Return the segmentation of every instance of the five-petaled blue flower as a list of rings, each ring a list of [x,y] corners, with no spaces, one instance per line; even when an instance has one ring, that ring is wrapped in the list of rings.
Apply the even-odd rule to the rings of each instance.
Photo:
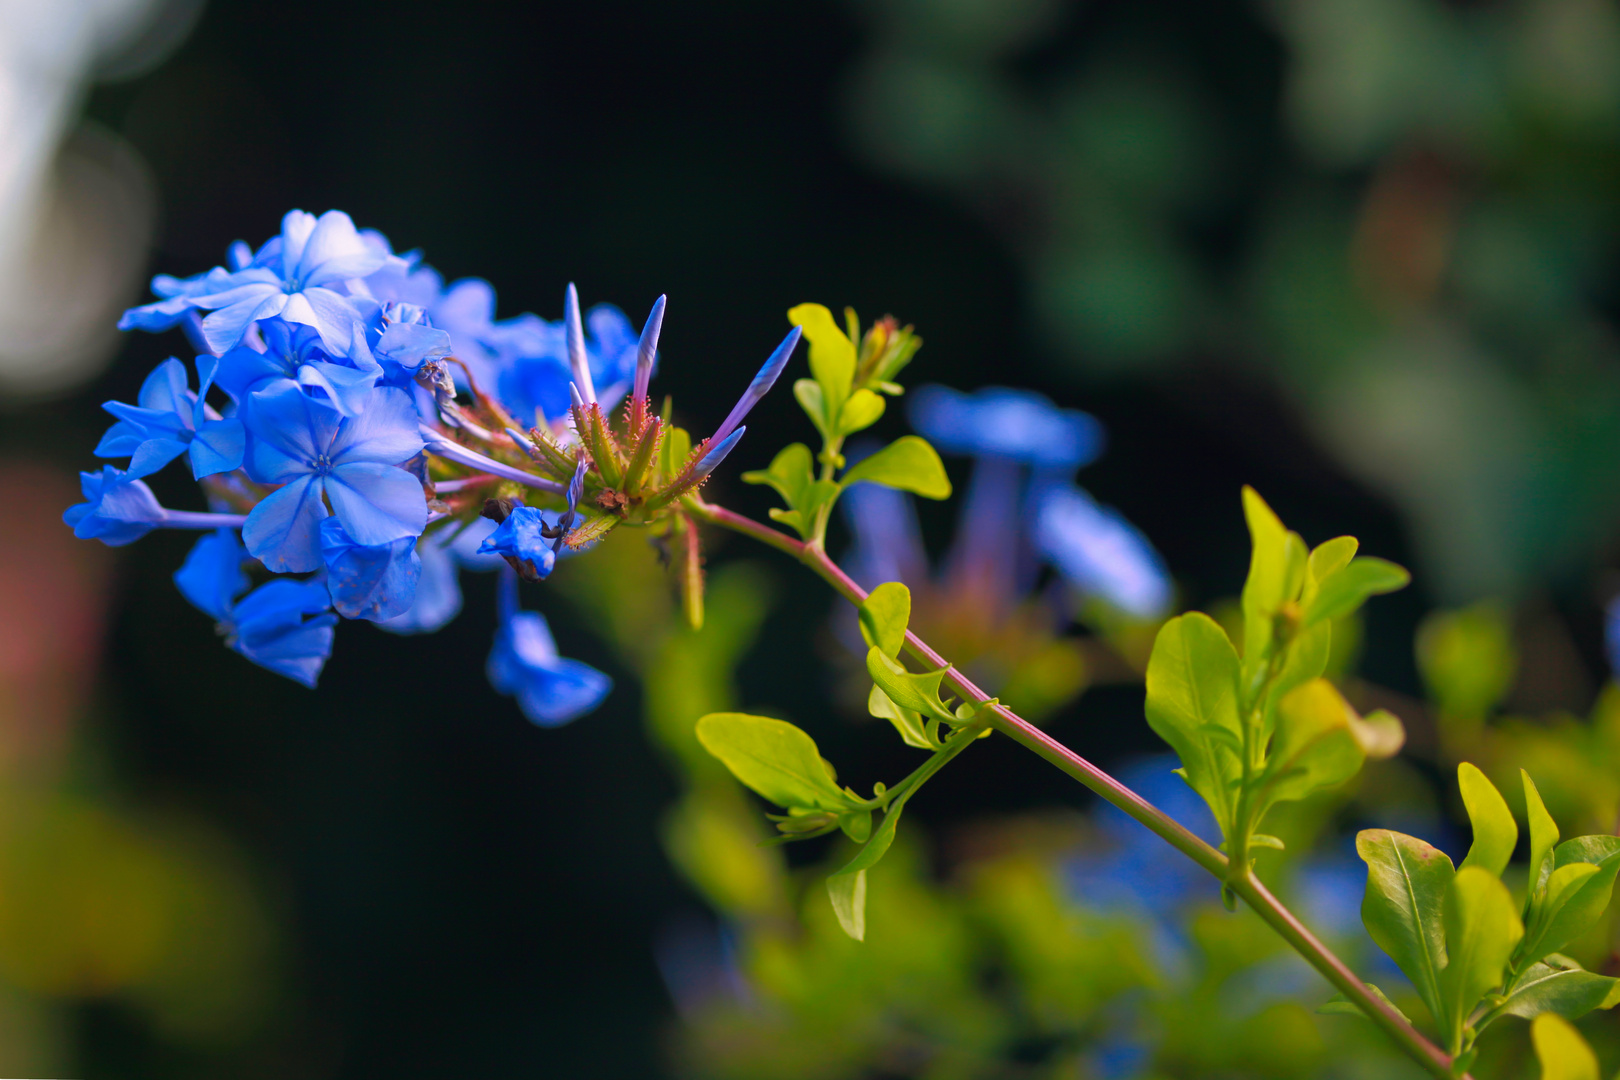
[[[308,396],[327,403],[344,416],[357,416],[384,371],[364,349],[353,350],[355,357],[335,356],[327,352],[316,328],[290,323],[278,317],[260,323],[264,346],[263,352],[243,342],[220,357],[216,384],[240,404],[249,393],[286,382],[294,383]]]
[[[516,573],[503,568],[498,596],[499,622],[495,643],[487,663],[487,675],[497,692],[514,696],[527,719],[542,727],[558,727],[596,708],[612,688],[612,678],[582,662],[560,657],[544,617],[539,613],[518,610]]]
[[[232,529],[222,529],[200,538],[173,580],[190,602],[215,619],[227,646],[262,667],[312,688],[332,650],[336,617],[330,613],[326,587],[321,581],[274,580],[237,599],[251,584],[243,570],[245,552]]]
[[[252,509],[242,530],[248,550],[275,572],[305,572],[322,566],[319,525],[329,514],[326,502],[355,543],[370,546],[421,535],[427,516],[426,498],[419,479],[398,466],[423,450],[415,405],[405,391],[376,387],[359,416],[346,418],[324,404],[309,399],[296,385],[287,384],[250,394],[245,416],[252,440],[246,463],[249,476],[260,483],[283,485]]]
[[[63,515],[64,523],[73,527],[75,536],[81,539],[98,539],[108,546],[122,546],[133,542],[163,523],[167,513],[145,483],[107,464],[100,472],[80,472],[81,488],[85,502],[69,508]]]
[[[136,479],[153,473],[188,451],[194,479],[237,469],[243,462],[245,435],[241,419],[213,414],[204,401],[220,362],[213,356],[197,356],[200,387],[195,394],[189,388],[186,367],[174,357],[159,365],[144,381],[134,406],[116,400],[104,403],[103,408],[117,418],[94,451],[101,457],[130,457],[127,475]]]

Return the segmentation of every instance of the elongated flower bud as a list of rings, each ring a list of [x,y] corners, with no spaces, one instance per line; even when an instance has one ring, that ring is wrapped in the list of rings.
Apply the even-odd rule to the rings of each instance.
[[[800,327],[794,327],[761,368],[725,420],[711,437],[711,441],[717,444],[723,443],[757,403],[767,394],[784,369],[802,335]]]
[[[575,382],[587,402],[595,403],[597,399],[589,367],[577,290],[574,284],[569,283],[565,299],[565,334],[570,367]]]
[[[660,295],[655,302],[642,330],[639,343],[632,399],[632,410],[637,422],[645,418],[645,406],[648,387],[656,354],[666,303],[666,296]]]

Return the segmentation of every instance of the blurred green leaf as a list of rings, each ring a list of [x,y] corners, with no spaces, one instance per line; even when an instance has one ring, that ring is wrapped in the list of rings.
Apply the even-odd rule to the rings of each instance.
[[[1454,869],[1447,855],[1422,840],[1389,830],[1364,830],[1357,835],[1357,852],[1370,869],[1362,906],[1363,922],[1374,941],[1408,977],[1439,1024],[1447,1014],[1442,1004],[1440,975],[1448,960],[1443,912]]]
[[[1586,971],[1569,959],[1555,954],[1546,961],[1533,964],[1511,984],[1503,1001],[1480,1019],[1476,1025],[1480,1031],[1500,1017],[1509,1015],[1530,1019],[1549,1011],[1572,1021],[1597,1008],[1610,1008],[1620,1000],[1620,980]]]
[[[1444,1012],[1442,1026],[1451,1041],[1451,1052],[1456,1053],[1462,1049],[1464,1027],[1472,1011],[1486,993],[1502,985],[1508,962],[1524,933],[1512,896],[1497,876],[1483,867],[1465,865],[1454,873],[1444,901],[1443,923],[1448,962],[1439,976]]]
[[[1521,768],[1530,834],[1530,865],[1527,889],[1526,919],[1533,919],[1545,894],[1546,884],[1554,867],[1554,851],[1560,836],[1558,827],[1547,810],[1529,773]]]
[[[860,461],[845,472],[838,482],[845,488],[858,482],[867,481],[937,500],[949,498],[952,488],[939,455],[927,441],[917,436],[904,436]]]
[[[1350,724],[1355,712],[1328,680],[1316,679],[1293,690],[1279,702],[1275,733],[1264,771],[1256,781],[1254,824],[1258,825],[1267,809],[1276,802],[1300,800],[1322,789],[1339,784],[1358,773],[1367,755]]]
[[[883,415],[886,405],[885,399],[870,389],[855,389],[841,409],[838,421],[838,433],[846,436],[860,431],[872,425]]]
[[[1473,842],[1461,867],[1479,866],[1494,876],[1500,877],[1511,859],[1518,837],[1517,826],[1505,801],[1491,781],[1474,765],[1465,761],[1458,766],[1458,780],[1461,794],[1473,828]]]
[[[1537,1016],[1531,1023],[1532,1039],[1541,1068],[1541,1080],[1600,1080],[1598,1061],[1591,1049],[1573,1025],[1551,1011]]]
[[[1304,612],[1301,625],[1307,627],[1347,615],[1356,610],[1371,596],[1391,592],[1404,587],[1410,582],[1410,575],[1405,569],[1385,560],[1359,556],[1321,581],[1314,598]]]
[[[876,646],[891,659],[897,658],[904,643],[911,610],[911,597],[909,588],[901,582],[886,582],[872,590],[859,607],[859,623],[862,635],[869,647]]]
[[[784,721],[741,713],[728,712],[705,715],[697,722],[697,738],[710,753],[723,762],[738,780],[769,801],[786,808],[798,807],[839,812],[860,807],[851,797],[837,787],[812,738],[795,726]]]
[[[1516,674],[1517,656],[1512,643],[1511,627],[1507,612],[1498,604],[1487,602],[1456,611],[1434,614],[1424,620],[1417,635],[1417,661],[1430,695],[1445,716],[1475,720],[1487,714],[1510,688]]]
[[[903,805],[901,801],[890,806],[885,812],[883,820],[867,842],[851,861],[827,880],[828,893],[841,927],[851,938],[864,942],[866,925],[865,913],[867,884],[866,871],[878,863],[892,844]]]
[[[1302,599],[1309,602],[1322,582],[1350,563],[1359,548],[1359,541],[1354,536],[1341,536],[1329,540],[1319,545],[1311,551],[1307,564],[1307,583]]]
[[[1238,704],[1239,660],[1231,643],[1219,626],[1205,614],[1194,612],[1169,620],[1158,633],[1146,672],[1146,717],[1152,729],[1174,749],[1183,764],[1179,774],[1207,801],[1225,835],[1230,835],[1233,824],[1236,789],[1242,778],[1242,738]]]

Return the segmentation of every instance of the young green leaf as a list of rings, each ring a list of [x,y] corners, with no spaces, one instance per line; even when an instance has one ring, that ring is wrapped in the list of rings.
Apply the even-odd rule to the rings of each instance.
[[[1362,907],[1363,922],[1374,941],[1408,977],[1438,1023],[1446,1015],[1440,990],[1440,974],[1448,962],[1443,915],[1446,895],[1455,873],[1447,855],[1422,840],[1389,830],[1365,830],[1357,835],[1357,852],[1368,865],[1369,874]]]
[[[1278,703],[1276,729],[1265,768],[1256,785],[1254,825],[1260,824],[1265,812],[1273,803],[1302,799],[1315,792],[1341,783],[1359,772],[1367,757],[1351,725],[1356,714],[1336,688],[1326,679],[1315,679],[1291,691]]]
[[[858,843],[866,843],[870,837],[872,830],[872,814],[870,810],[862,809],[844,813],[838,817],[838,823],[843,832],[852,840]]]
[[[797,508],[802,504],[808,488],[814,482],[813,457],[811,450],[804,443],[792,443],[778,452],[767,469],[745,472],[741,477],[744,482],[751,484],[766,484],[776,490],[789,508]]]
[[[888,720],[900,735],[906,745],[925,750],[939,749],[938,745],[929,738],[920,713],[914,710],[905,709],[895,704],[879,686],[874,685],[869,693],[868,710],[870,715]]]
[[[793,393],[800,406],[825,440],[829,441],[835,437],[836,426],[827,416],[826,396],[820,383],[812,379],[797,379],[793,385]]]
[[[1599,1067],[1596,1057],[1590,1047],[1571,1023],[1549,1011],[1538,1016],[1531,1023],[1532,1040],[1541,1066],[1541,1080],[1600,1080]]]
[[[1193,612],[1169,620],[1157,635],[1146,673],[1146,716],[1151,728],[1175,750],[1182,763],[1181,776],[1208,802],[1225,836],[1231,836],[1236,788],[1242,777],[1242,738],[1238,704],[1239,659],[1224,631],[1205,614]]]
[[[1297,535],[1286,530],[1277,516],[1252,488],[1244,486],[1243,503],[1252,543],[1251,563],[1241,598],[1245,626],[1242,668],[1242,684],[1250,698],[1257,692],[1275,632],[1274,619],[1282,605],[1297,596],[1303,584],[1307,557],[1303,542]]]
[[[908,434],[858,462],[844,473],[839,482],[845,489],[856,482],[867,481],[937,500],[949,498],[952,488],[939,455],[930,444],[918,436]]]
[[[1554,954],[1545,961],[1533,964],[1508,987],[1505,999],[1479,1020],[1475,1026],[1480,1031],[1502,1016],[1517,1016],[1527,1020],[1549,1011],[1572,1021],[1597,1008],[1611,1008],[1620,1001],[1620,980],[1588,972],[1568,958]]]
[[[873,590],[859,608],[859,623],[862,635],[869,647],[876,646],[891,659],[897,658],[904,643],[911,609],[911,598],[909,588],[901,582],[886,582]]]
[[[866,843],[851,861],[827,879],[827,889],[836,915],[843,930],[853,939],[863,942],[865,933],[866,871],[879,862],[892,844],[904,803],[901,799],[886,810],[882,821]]]
[[[890,658],[877,646],[873,646],[867,654],[867,669],[873,680],[896,706],[917,712],[930,718],[951,724],[959,723],[959,718],[945,707],[939,696],[939,688],[948,667],[921,674],[914,674],[908,671],[897,661]]]
[[[738,780],[772,803],[789,808],[798,807],[840,812],[859,808],[857,803],[835,784],[813,740],[799,728],[785,721],[739,713],[712,713],[698,720],[695,733],[707,752],[722,761]]]
[[[1473,827],[1473,842],[1461,867],[1479,866],[1494,876],[1500,877],[1511,859],[1518,837],[1517,826],[1505,801],[1494,785],[1476,766],[1464,761],[1458,768],[1458,781],[1463,801]]]
[[[1620,870],[1620,836],[1591,836],[1575,838],[1557,846],[1554,852],[1554,869],[1546,881],[1544,896],[1516,959],[1521,966],[1561,950],[1592,927],[1608,906],[1617,874]]]
[[[838,419],[838,430],[841,435],[848,435],[861,431],[875,423],[884,413],[886,405],[885,399],[869,389],[855,389],[843,406]]]
[[[816,383],[820,386],[823,398],[824,415],[834,421],[849,395],[856,364],[856,348],[843,329],[839,327],[828,309],[820,304],[804,303],[789,310],[788,317],[791,323],[802,328],[805,339],[809,342],[809,364]]]
[[[1554,851],[1560,836],[1559,829],[1546,808],[1533,781],[1527,772],[1521,769],[1521,776],[1524,788],[1530,835],[1530,871],[1527,886],[1526,920],[1534,922],[1554,865]]]
[[[1336,994],[1315,1011],[1320,1014],[1344,1014],[1368,1018],[1361,1006],[1351,1001],[1342,993]],[[1366,989],[1403,1019],[1410,1023],[1410,1018],[1390,1000],[1386,994],[1376,985],[1365,982]]]
[[[1340,536],[1325,542],[1311,551],[1308,559],[1306,581],[1301,598],[1306,605],[1314,598],[1316,591],[1324,580],[1349,563],[1359,549],[1359,541],[1353,536]]]
[[[1445,896],[1443,917],[1448,963],[1439,976],[1445,1017],[1440,1024],[1447,1034],[1453,1054],[1462,1050],[1464,1027],[1475,1006],[1490,991],[1502,985],[1508,962],[1524,931],[1510,893],[1497,875],[1482,866],[1464,866],[1455,872]]]
[[[1302,626],[1307,627],[1347,615],[1359,608],[1370,596],[1395,591],[1410,583],[1410,575],[1405,569],[1385,560],[1360,556],[1321,581],[1313,598],[1303,613]]]

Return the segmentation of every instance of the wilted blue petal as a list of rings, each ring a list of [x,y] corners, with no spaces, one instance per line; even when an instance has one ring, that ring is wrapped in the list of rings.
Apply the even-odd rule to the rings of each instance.
[[[488,536],[477,549],[477,554],[496,554],[510,557],[532,564],[538,577],[545,578],[552,570],[556,562],[552,541],[543,536],[541,530],[546,524],[539,510],[528,507],[516,507]]]

